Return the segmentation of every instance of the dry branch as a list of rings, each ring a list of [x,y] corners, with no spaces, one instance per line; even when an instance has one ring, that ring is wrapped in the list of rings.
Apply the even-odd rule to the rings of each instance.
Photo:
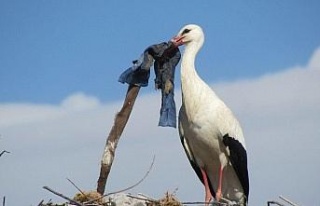
[[[44,201],[45,200],[41,200],[37,206],[42,206]]]
[[[8,151],[4,150],[0,153],[0,157],[5,153],[11,153]]]
[[[85,196],[85,193],[72,181],[68,178],[66,179],[78,190],[81,194]]]
[[[151,164],[148,170],[145,175],[144,175],[142,179],[141,179],[136,183],[133,185],[121,190],[114,192],[108,193],[106,196],[113,194],[124,192],[133,188],[137,186],[145,180],[145,179],[149,174],[154,164],[155,160],[155,156],[154,156]]]
[[[106,143],[101,162],[101,166],[100,173],[98,181],[97,190],[97,192],[103,195],[105,191],[106,182],[111,169],[112,164],[114,159],[115,152],[118,142],[126,124],[130,116],[136,98],[139,92],[140,88],[139,86],[131,85],[129,85],[125,100],[121,110],[120,111],[116,116],[114,122],[114,124],[111,130],[107,139]]]
[[[298,205],[294,203],[290,200],[289,199],[284,197],[280,195],[279,198],[281,199],[292,206],[298,206]]]
[[[299,206],[298,204],[294,203],[290,200],[289,199],[284,197],[280,195],[279,198],[288,204],[292,206]],[[277,201],[275,201],[271,200],[273,201],[268,201],[267,204],[267,206],[276,205],[280,206],[284,206],[286,205]]]
[[[94,202],[102,198],[110,195],[119,193],[124,192],[133,188],[137,186],[145,180],[145,179],[149,174],[154,164],[155,160],[155,156],[154,156],[151,164],[148,170],[144,176],[136,183],[135,184],[123,189],[113,192],[111,192],[101,196],[100,198],[94,199],[87,202],[86,202],[87,204],[90,203]]]
[[[274,204],[280,206],[286,206],[276,201],[268,201],[267,204],[267,206],[270,206]]]
[[[78,206],[82,206],[84,205],[80,203],[62,194],[57,192],[46,186],[43,187],[43,188],[49,191],[58,196],[62,197],[64,199],[68,200],[69,202]]]

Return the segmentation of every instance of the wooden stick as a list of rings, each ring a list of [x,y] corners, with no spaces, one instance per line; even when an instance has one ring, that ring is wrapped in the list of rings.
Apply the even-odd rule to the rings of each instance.
[[[86,195],[75,183],[68,178],[65,178],[83,195],[84,196],[86,197]]]
[[[149,174],[154,164],[155,160],[155,156],[153,156],[153,159],[151,164],[148,170],[145,175],[144,175],[142,179],[141,179],[136,183],[135,184],[123,189],[113,192],[108,193],[103,195],[100,197],[86,202],[86,204],[88,204],[96,201],[110,195],[123,192],[131,189],[137,186],[142,182],[145,180],[145,179]]]
[[[213,206],[226,206],[230,205],[228,203],[212,202],[202,202],[198,201],[200,202],[181,202],[182,205],[195,205],[193,204],[200,205],[204,205],[211,204]],[[235,206],[237,206],[236,204]]]
[[[58,196],[62,197],[64,199],[68,200],[69,202],[78,206],[84,206],[84,205],[70,198],[65,196],[62,194],[57,192],[46,186],[43,186],[43,188],[49,191]]]
[[[37,206],[42,206],[44,204],[41,204],[45,201],[43,200],[41,200]]]
[[[267,204],[267,206],[272,206],[270,205],[275,204],[279,206],[286,206],[284,205],[283,204],[276,201],[268,201]]]
[[[280,195],[279,198],[286,202],[287,203],[293,206],[299,206],[288,199]]]
[[[0,157],[5,153],[11,153],[8,151],[4,150],[0,153]]]
[[[153,159],[151,164],[148,170],[145,175],[144,175],[142,179],[141,179],[136,183],[133,185],[121,190],[113,192],[107,194],[106,196],[118,193],[124,192],[133,188],[137,186],[145,180],[145,179],[149,174],[154,164],[155,160],[155,156],[153,156]]]
[[[160,201],[150,198],[144,197],[140,197],[134,196],[130,194],[126,194],[126,196],[132,198],[144,201],[154,203],[158,203],[156,204],[160,205]]]
[[[113,161],[114,160],[115,152],[118,142],[123,131],[129,118],[134,105],[135,101],[141,87],[134,85],[129,85],[124,103],[120,112],[116,115],[113,126],[110,132],[106,142],[104,151],[102,157],[101,164],[100,173],[97,186],[97,192],[103,195],[105,191],[105,188],[108,176],[110,172]]]

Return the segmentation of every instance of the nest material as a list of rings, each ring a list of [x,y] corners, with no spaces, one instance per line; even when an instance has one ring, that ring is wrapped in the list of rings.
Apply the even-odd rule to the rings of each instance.
[[[181,202],[176,198],[174,194],[171,194],[167,192],[164,197],[159,200],[155,202],[148,203],[147,205],[150,206],[182,206]]]
[[[85,203],[86,202],[95,200],[94,203],[100,204],[104,204],[105,202],[102,195],[96,191],[92,191],[86,192],[85,191],[81,193],[77,193],[74,197],[73,200],[77,201],[81,203]]]
[[[182,206],[182,203],[176,198],[174,193],[172,193],[166,192],[163,198],[157,200],[150,198],[144,198],[142,199],[137,197],[131,196],[127,196],[127,194],[122,193],[122,200],[118,199],[115,197],[109,197],[109,200],[104,199],[102,195],[99,193],[95,191],[82,191],[78,193],[72,198],[70,198],[70,202],[68,203],[55,203],[49,202],[45,204],[44,205],[43,201],[39,204],[37,205],[46,206],[61,206],[82,205],[88,205],[93,206],[91,205],[100,206],[123,206],[123,202],[124,200],[126,204],[138,206],[138,205],[151,206]],[[129,200],[123,199],[123,196],[127,198],[129,198]],[[72,203],[72,200],[76,202],[77,204]],[[133,201],[133,200],[137,200],[138,198],[138,202]]]

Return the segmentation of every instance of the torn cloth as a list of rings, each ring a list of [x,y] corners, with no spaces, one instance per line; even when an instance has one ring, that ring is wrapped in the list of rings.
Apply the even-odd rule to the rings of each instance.
[[[162,96],[162,100],[160,112],[159,126],[170,127],[176,127],[176,110],[174,98],[174,78],[175,68],[181,58],[181,54],[178,48],[174,46],[172,42],[164,42],[162,43],[153,45],[148,47],[143,53],[138,60],[133,60],[133,66],[129,68],[122,73],[119,78],[119,82],[124,83],[131,84],[143,87],[147,87],[150,74],[150,69],[153,64],[156,76],[155,81],[155,89],[161,89]]]

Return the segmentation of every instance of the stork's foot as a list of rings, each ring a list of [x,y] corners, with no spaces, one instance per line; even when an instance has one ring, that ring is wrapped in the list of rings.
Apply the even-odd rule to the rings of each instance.
[[[201,171],[204,183],[205,189],[205,206],[209,206],[210,203],[213,198],[213,197],[210,191],[208,180],[206,172],[201,168]]]
[[[217,202],[220,202],[222,195],[221,189],[218,189],[216,193],[216,198],[215,198]]]
[[[224,166],[220,165],[219,174],[219,182],[216,194],[216,198],[215,196],[216,201],[220,202],[220,201],[222,197],[222,187],[223,171],[223,167]]]
[[[211,193],[207,194],[206,193],[205,202],[205,206],[209,206],[211,201],[212,201],[213,198],[212,197]]]

